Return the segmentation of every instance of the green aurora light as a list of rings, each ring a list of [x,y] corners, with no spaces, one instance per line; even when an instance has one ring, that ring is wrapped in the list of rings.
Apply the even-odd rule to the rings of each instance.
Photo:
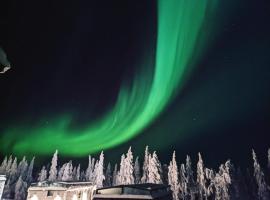
[[[142,68],[143,72],[138,73],[130,87],[124,85],[120,90],[116,104],[110,111],[101,118],[91,122],[90,125],[82,130],[71,129],[70,126],[72,119],[69,115],[63,116],[55,120],[54,123],[50,124],[45,127],[39,126],[34,127],[28,126],[8,128],[0,139],[0,149],[5,152],[12,152],[18,155],[45,155],[50,154],[57,148],[63,155],[81,156],[117,146],[133,138],[142,131],[156,119],[181,89],[200,53],[202,45],[197,41],[205,41],[205,24],[207,17],[211,14],[216,2],[209,0],[198,1],[194,0],[187,1],[183,0],[158,0],[158,19],[156,53],[154,73],[149,73],[147,62]]]

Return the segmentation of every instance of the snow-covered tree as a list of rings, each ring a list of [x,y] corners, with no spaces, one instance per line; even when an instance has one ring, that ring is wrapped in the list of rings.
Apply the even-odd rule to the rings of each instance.
[[[72,161],[69,161],[65,166],[61,180],[64,181],[72,181],[73,177],[73,168]]]
[[[175,151],[173,153],[172,161],[170,161],[170,164],[168,168],[168,184],[169,184],[173,194],[173,198],[174,200],[178,200],[179,196],[179,184],[178,171],[178,167],[177,167]]]
[[[7,157],[6,155],[2,162],[0,168],[0,174],[6,174],[7,161]]]
[[[12,164],[10,169],[9,170],[8,175],[9,173],[9,177],[8,177],[11,183],[12,183],[16,182],[18,174],[17,158],[15,157]]]
[[[180,176],[179,180],[179,184],[180,196],[181,198],[179,199],[187,199],[188,197],[187,179],[186,174],[186,169],[184,164],[181,164],[180,167],[179,178]]]
[[[75,180],[78,181],[80,180],[81,173],[80,170],[80,164],[79,164],[76,169],[76,173]]]
[[[215,199],[218,200],[229,200],[230,198],[229,191],[229,187],[231,183],[230,170],[230,161],[227,161],[225,165],[222,164],[219,168],[219,172],[218,173],[217,172],[214,180],[215,190]]]
[[[201,154],[199,153],[198,155],[199,159],[197,165],[197,184],[199,195],[199,199],[202,200],[205,198],[207,198],[206,180],[205,177],[204,166]]]
[[[270,199],[269,191],[268,189],[268,185],[266,184],[264,174],[261,168],[259,163],[258,163],[256,155],[254,151],[255,150],[252,150],[252,154],[254,163],[254,176],[258,187],[257,191],[258,199],[263,200],[265,200]]]
[[[16,181],[15,189],[15,193],[14,200],[25,200],[26,197],[27,183],[23,181],[22,177],[20,176],[17,182]]]
[[[135,180],[134,175],[134,169],[133,158],[133,154],[131,150],[131,147],[130,147],[126,155],[125,162],[125,171],[124,169],[125,175],[125,183],[128,184],[134,184]]]
[[[64,172],[65,169],[68,164],[69,163],[64,163],[61,168],[60,168],[58,172],[57,179],[58,181],[62,181],[63,176]]]
[[[27,172],[26,178],[26,182],[29,184],[33,181],[33,177],[32,176],[34,164],[35,157],[33,157],[29,165]]]
[[[74,166],[72,172],[72,180],[75,181],[76,179],[77,168],[78,167]]]
[[[95,175],[94,174],[95,162],[95,158],[91,158],[90,154],[88,158],[89,159],[88,164],[88,166],[85,173],[86,173],[85,176],[87,181],[94,182]]]
[[[97,187],[98,188],[104,187],[103,186],[103,181],[105,180],[103,164],[104,162],[104,157],[103,150],[100,155],[99,160],[96,162],[94,172],[94,183]]]
[[[125,158],[125,155],[122,155],[121,160],[119,174],[118,173],[119,179],[119,183],[122,184],[126,184],[124,185],[130,184],[134,184],[134,174],[133,159],[133,155],[130,147],[128,151]]]
[[[12,197],[11,193],[15,191],[12,191],[11,183],[10,179],[7,179],[6,184],[5,184],[2,196],[3,199],[11,199]]]
[[[12,165],[13,161],[12,155],[11,154],[6,165],[5,171],[4,169],[6,175],[8,176],[9,174],[10,169]]]
[[[148,182],[151,183],[159,184],[163,183],[161,175],[162,173],[161,165],[157,155],[156,152],[153,152],[152,157],[150,154],[148,158],[149,160],[149,167],[148,169],[149,173],[148,178]]]
[[[214,198],[215,194],[215,179],[216,175],[214,171],[214,170],[207,168],[205,168],[205,173],[206,183],[207,181],[206,186],[206,196],[211,198],[211,197]]]
[[[143,171],[141,181],[141,183],[147,183],[149,179],[149,153],[148,146],[146,146],[144,160],[143,167]]]
[[[106,187],[110,187],[112,184],[112,176],[111,165],[112,164],[108,163],[107,168],[105,174],[105,180],[104,184]]]
[[[116,185],[119,185],[124,184],[124,168],[125,156],[126,155],[122,154],[120,164],[120,168],[118,173],[117,171],[116,180]]]
[[[58,172],[57,170],[58,154],[58,150],[56,150],[53,156],[51,163],[51,165],[49,173],[48,181],[56,181]]]
[[[87,181],[86,179],[85,172],[83,169],[80,174],[80,180]]]
[[[47,178],[47,171],[45,167],[46,166],[43,166],[39,174],[38,179],[39,182],[45,181]]]
[[[194,200],[196,196],[195,197],[196,193],[196,184],[194,178],[194,173],[192,169],[192,163],[190,158],[191,157],[187,155],[186,160],[186,164],[185,169],[186,173],[187,189],[190,196],[190,199],[193,200]]]
[[[26,161],[25,155],[21,161],[20,161],[18,165],[17,172],[18,176],[21,176],[23,180],[25,180],[27,176],[28,164],[27,159]]]
[[[135,183],[138,184],[139,184],[141,179],[140,170],[140,166],[139,159],[137,156],[135,162],[134,167],[134,171]]]
[[[112,184],[113,186],[117,185],[117,177],[118,179],[117,175],[118,177],[118,173],[117,169],[118,171],[117,167],[118,169],[117,164],[115,164],[113,173],[113,177]]]

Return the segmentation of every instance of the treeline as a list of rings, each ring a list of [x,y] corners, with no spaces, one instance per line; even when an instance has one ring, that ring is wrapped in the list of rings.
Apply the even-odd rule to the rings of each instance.
[[[17,158],[12,156],[4,158],[0,167],[0,174],[5,174],[7,178],[4,190],[3,197],[9,199],[22,200],[26,199],[27,189],[32,182],[51,181],[51,182],[60,181],[87,181],[91,182],[99,187],[127,184],[154,183],[159,184],[169,184],[172,191],[174,200],[181,200],[179,199],[189,200],[198,199],[203,200],[207,199],[224,200],[232,199],[259,200],[265,200],[270,199],[269,186],[268,179],[265,175],[266,171],[262,170],[255,153],[252,149],[253,169],[251,170],[247,169],[243,171],[239,168],[236,169],[230,160],[220,165],[218,171],[205,167],[201,154],[199,152],[196,169],[192,167],[191,158],[187,155],[185,163],[179,165],[176,160],[175,151],[169,164],[161,164],[155,151],[152,154],[146,146],[144,158],[144,163],[140,164],[138,157],[134,160],[131,147],[127,153],[122,155],[120,163],[113,166],[109,163],[105,166],[103,152],[100,153],[99,159],[89,156],[88,166],[84,171],[79,164],[75,166],[72,161],[59,165],[58,158],[58,150],[54,154],[50,164],[41,168],[37,174],[33,174],[34,157],[29,164],[25,157],[18,163]],[[268,169],[270,172],[270,150],[268,150]]]

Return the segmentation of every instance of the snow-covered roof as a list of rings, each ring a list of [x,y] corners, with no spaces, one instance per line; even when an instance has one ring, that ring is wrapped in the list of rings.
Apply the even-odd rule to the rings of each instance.
[[[88,187],[92,187],[95,186],[91,183],[93,182],[83,182],[79,181],[73,182],[69,181],[65,182],[62,181],[56,182],[43,181],[43,182],[32,183],[29,189],[30,190],[65,190],[70,189],[76,187],[82,187],[80,188]]]
[[[169,200],[171,196],[171,192],[168,187],[167,185],[146,183],[147,184],[142,184],[124,185],[120,185],[116,186],[97,189],[95,195],[93,196],[97,199],[108,199],[106,198],[113,199],[154,199],[158,197],[168,197],[168,200]]]
[[[123,185],[119,185],[110,187],[106,187],[98,189],[98,190],[102,190],[110,188],[135,188],[141,190],[145,190],[152,191],[160,189],[165,189],[165,190],[170,187],[168,185],[160,184],[147,183],[143,184],[137,184]]]
[[[31,186],[45,187],[50,186],[61,186],[65,187],[66,185],[66,187],[79,185],[93,185],[92,182],[78,181],[57,181],[53,182],[47,181],[42,181],[44,182],[40,182],[32,183]]]

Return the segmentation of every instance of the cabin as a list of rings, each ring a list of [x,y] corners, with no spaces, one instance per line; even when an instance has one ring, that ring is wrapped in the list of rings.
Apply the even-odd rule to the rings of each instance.
[[[94,195],[93,196],[93,200],[172,200],[172,193],[171,191],[167,185],[146,183],[146,184],[121,185],[117,186],[116,186],[97,189]]]
[[[1,200],[2,196],[5,184],[6,179],[5,175],[0,175],[0,198]]]
[[[91,182],[51,182],[45,181],[43,182],[33,183],[28,189],[28,191],[27,200],[91,200],[93,196],[93,194],[96,188]]]

